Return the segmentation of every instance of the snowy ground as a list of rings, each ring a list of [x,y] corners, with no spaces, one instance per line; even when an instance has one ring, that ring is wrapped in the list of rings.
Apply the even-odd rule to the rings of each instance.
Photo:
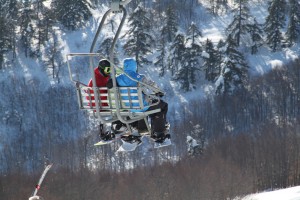
[[[300,200],[300,186],[295,186],[297,187],[292,187],[290,188],[273,191],[254,194],[245,197],[241,200]]]

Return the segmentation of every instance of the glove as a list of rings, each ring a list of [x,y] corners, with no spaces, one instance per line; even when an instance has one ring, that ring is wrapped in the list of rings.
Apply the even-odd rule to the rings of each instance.
[[[113,88],[113,83],[112,79],[109,79],[106,85],[107,88],[109,89]]]
[[[164,93],[160,92],[156,93],[155,95],[159,97],[163,97],[164,95]]]

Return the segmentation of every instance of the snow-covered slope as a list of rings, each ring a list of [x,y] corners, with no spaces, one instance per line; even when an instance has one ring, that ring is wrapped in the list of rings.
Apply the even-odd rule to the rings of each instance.
[[[249,195],[241,199],[242,200],[300,200],[300,186],[295,186],[297,187],[294,187],[283,189],[272,191]],[[237,198],[236,200],[238,200]]]

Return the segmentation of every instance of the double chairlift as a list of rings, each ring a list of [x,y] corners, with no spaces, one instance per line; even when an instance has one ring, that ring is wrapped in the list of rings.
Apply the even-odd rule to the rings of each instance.
[[[131,0],[112,0],[111,7],[104,15],[99,25],[91,46],[89,53],[71,53],[67,54],[68,67],[71,81],[76,85],[79,108],[88,112],[90,116],[99,121],[100,125],[102,124],[111,123],[119,120],[127,126],[128,130],[132,133],[132,131],[129,125],[130,123],[144,119],[148,129],[149,133],[151,133],[151,129],[148,122],[147,117],[151,114],[157,113],[162,110],[157,109],[142,111],[144,108],[143,100],[144,102],[144,95],[146,95],[155,101],[146,106],[149,107],[159,104],[160,98],[154,95],[158,92],[164,92],[157,88],[156,88],[138,81],[134,79],[125,73],[122,68],[119,67],[113,63],[114,57],[114,49],[125,21],[127,14],[125,7]],[[123,14],[122,18],[110,48],[110,54],[108,58],[98,53],[94,53],[94,48],[105,21],[109,14],[119,14],[119,12]],[[114,86],[110,89],[106,87],[97,87],[94,70],[98,63],[95,64],[95,60],[105,59],[104,58],[110,61],[111,65],[111,78]],[[76,78],[77,76],[70,62],[74,57],[86,57],[89,61],[89,69],[92,79],[93,87],[89,87]],[[126,75],[132,80],[138,82],[138,87],[117,87],[116,78],[116,71],[117,69]]]

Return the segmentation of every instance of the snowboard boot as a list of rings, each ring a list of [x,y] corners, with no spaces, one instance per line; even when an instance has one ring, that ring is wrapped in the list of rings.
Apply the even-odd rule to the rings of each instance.
[[[122,141],[133,144],[136,143],[138,145],[140,145],[142,142],[140,138],[141,138],[141,136],[131,135],[122,135],[121,138]]]
[[[165,128],[168,129],[170,128],[170,123],[168,122],[165,123]]]
[[[165,131],[161,132],[154,132],[151,136],[151,138],[153,138],[155,142],[160,143],[162,143],[166,140],[164,139],[169,139],[171,138],[170,135],[166,129]]]
[[[101,140],[105,141],[109,141],[114,139],[115,138],[115,134],[113,132],[107,131],[105,133],[101,133],[100,136]]]
[[[126,124],[125,124],[121,122],[115,122],[117,123],[113,123],[111,127],[111,130],[116,134],[118,134],[126,131],[127,129],[127,128]]]
[[[158,143],[162,143],[166,140],[164,139],[170,139],[171,137],[169,133],[170,125],[170,123],[169,122],[165,122],[165,130],[161,132],[155,132],[151,134],[151,138],[156,142]]]

